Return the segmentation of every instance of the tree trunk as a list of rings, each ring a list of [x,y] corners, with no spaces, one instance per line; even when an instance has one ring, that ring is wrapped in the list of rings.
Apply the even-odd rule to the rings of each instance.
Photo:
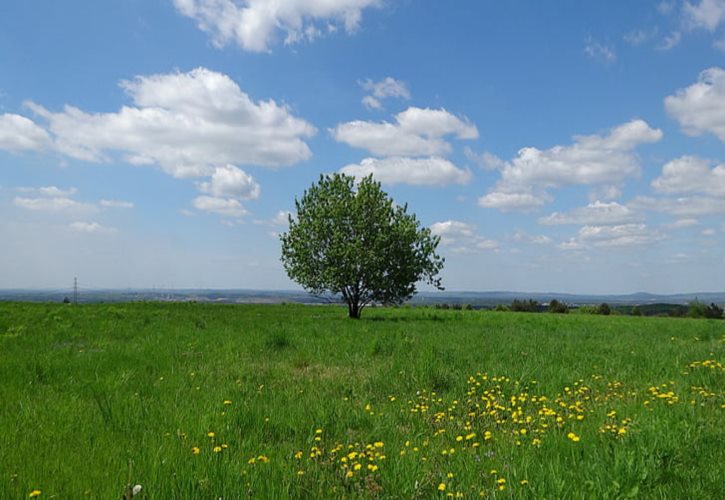
[[[349,318],[354,319],[360,319],[360,316],[361,310],[358,303],[357,302],[350,301],[348,304]]]

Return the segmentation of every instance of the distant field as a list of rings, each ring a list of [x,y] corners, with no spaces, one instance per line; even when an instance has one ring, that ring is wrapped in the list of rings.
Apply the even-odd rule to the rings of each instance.
[[[141,498],[303,498],[330,497],[431,498],[452,496],[504,498],[725,498],[723,471],[725,460],[725,321],[611,316],[528,314],[422,309],[371,309],[358,322],[346,319],[346,310],[337,307],[170,304],[57,305],[0,303],[0,498],[25,498],[36,489],[43,498],[120,498],[127,484],[142,485]]]

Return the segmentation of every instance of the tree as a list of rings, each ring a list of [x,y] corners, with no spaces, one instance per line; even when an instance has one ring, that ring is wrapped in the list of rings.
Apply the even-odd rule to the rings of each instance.
[[[549,312],[553,313],[562,314],[567,314],[569,311],[569,307],[565,302],[560,302],[556,299],[552,299],[548,307]]]
[[[444,259],[435,253],[441,238],[432,235],[430,229],[421,227],[415,215],[407,213],[407,205],[398,207],[371,176],[363,178],[355,187],[355,178],[340,173],[321,177],[319,182],[313,185],[295,202],[297,214],[295,219],[290,214],[288,232],[281,235],[283,265],[289,277],[314,294],[331,293],[341,297],[347,304],[350,318],[359,318],[363,308],[372,303],[399,304],[416,294],[416,285],[421,279],[441,290],[441,280],[438,274],[443,269]]]
[[[601,315],[610,315],[612,311],[610,306],[606,303],[601,303],[598,307],[597,313]]]

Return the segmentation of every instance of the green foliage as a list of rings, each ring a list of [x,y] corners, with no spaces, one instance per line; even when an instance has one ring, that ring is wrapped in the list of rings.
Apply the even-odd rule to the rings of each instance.
[[[504,304],[497,304],[494,310],[498,312],[509,312],[512,310],[511,309],[508,305]]]
[[[541,308],[540,304],[536,300],[530,299],[526,300],[514,299],[509,309],[514,312],[526,312],[533,313],[540,312]]]
[[[548,309],[550,313],[565,314],[569,313],[569,307],[566,303],[558,301],[557,299],[552,299],[549,305]]]
[[[693,318],[722,319],[723,319],[723,308],[713,303],[708,306],[696,299],[690,303],[687,312],[687,316]]]
[[[609,315],[612,313],[612,309],[608,303],[603,303],[598,306],[597,310],[597,314],[602,315]]]
[[[350,318],[359,318],[363,308],[373,302],[385,304],[398,304],[415,295],[417,283],[422,280],[442,290],[439,273],[443,267],[444,259],[435,253],[441,238],[431,235],[430,229],[421,227],[415,215],[407,213],[407,205],[398,207],[371,176],[363,178],[356,187],[354,177],[338,174],[321,176],[319,182],[313,185],[295,202],[297,215],[289,218],[289,231],[281,235],[282,261],[289,277],[311,292],[317,294],[330,293],[341,296],[347,304]]]
[[[630,313],[633,316],[642,316],[643,314],[642,309],[638,306],[633,306]]]

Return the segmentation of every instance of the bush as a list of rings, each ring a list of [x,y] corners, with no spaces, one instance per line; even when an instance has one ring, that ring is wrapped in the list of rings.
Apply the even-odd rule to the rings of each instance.
[[[569,313],[569,306],[565,303],[554,299],[549,303],[548,310],[550,313],[565,314]]]
[[[722,319],[723,319],[723,308],[713,302],[708,306],[696,299],[690,302],[687,312],[687,316],[693,318]]]
[[[511,310],[509,306],[504,304],[497,304],[494,310],[498,312],[510,312]]]
[[[473,308],[471,304],[464,304],[462,308],[464,310],[468,311],[473,310]]]
[[[604,315],[610,315],[612,311],[610,306],[607,303],[603,303],[598,306],[597,310],[597,314]]]
[[[631,310],[630,314],[633,316],[643,316],[643,314],[641,308],[638,306],[634,306]]]
[[[509,309],[514,312],[531,312],[535,313],[540,311],[540,306],[538,302],[532,299],[524,300],[514,299]]]

